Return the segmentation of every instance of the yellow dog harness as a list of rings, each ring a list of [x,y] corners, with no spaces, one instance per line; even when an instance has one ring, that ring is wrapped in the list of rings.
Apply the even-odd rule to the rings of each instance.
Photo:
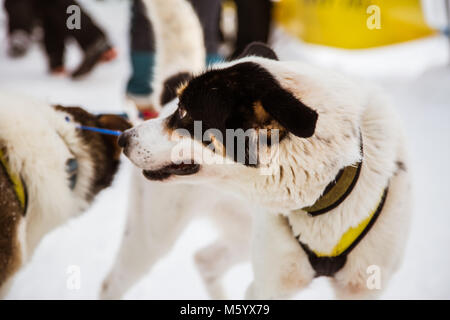
[[[296,236],[296,238],[303,249],[307,254],[312,267],[316,272],[316,276],[332,276],[345,265],[347,255],[354,249],[372,227],[383,208],[387,196],[388,188],[386,187],[381,196],[375,208],[370,212],[368,216],[355,227],[351,227],[343,234],[338,242],[330,252],[321,252],[311,249],[307,244],[300,242],[300,236]],[[306,212],[313,217],[324,214],[339,206],[351,192],[356,184],[360,174],[362,163],[360,162],[355,166],[348,166],[340,170],[336,177],[326,188],[322,196],[311,206],[296,210],[292,212],[293,214]]]
[[[26,187],[21,177],[11,171],[6,157],[3,151],[0,148],[0,170],[3,169],[8,177],[14,190],[18,200],[23,210],[23,215],[25,215],[27,207],[27,192]]]

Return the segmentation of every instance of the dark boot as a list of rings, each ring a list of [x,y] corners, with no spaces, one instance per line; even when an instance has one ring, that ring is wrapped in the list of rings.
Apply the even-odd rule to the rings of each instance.
[[[95,42],[89,47],[85,50],[84,55],[84,59],[76,70],[71,75],[73,79],[79,78],[89,73],[99,62],[103,61],[107,61],[111,60],[115,58],[117,54],[114,48],[110,45],[106,39],[102,38]]]
[[[8,42],[9,40],[8,55],[11,57],[16,58],[24,56],[27,52],[32,42],[30,36],[27,32],[20,30],[14,30],[9,36]]]

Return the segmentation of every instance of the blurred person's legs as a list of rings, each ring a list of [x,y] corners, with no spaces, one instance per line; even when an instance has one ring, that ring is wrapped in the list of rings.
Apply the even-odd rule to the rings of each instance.
[[[151,84],[153,77],[153,73],[155,44],[152,26],[147,16],[145,7],[142,0],[133,0],[130,33],[131,41],[131,51],[130,49],[132,71],[127,86],[127,95],[143,113],[144,117],[151,117],[155,115],[150,96],[153,91]],[[219,20],[220,18],[221,0],[190,0],[190,1],[198,15],[203,28],[204,38],[207,55],[207,64],[215,63],[223,59],[218,53],[218,49],[220,41]]]
[[[220,36],[220,20],[221,6],[222,0],[189,0],[194,8],[198,16],[201,23],[204,35],[204,39],[206,50],[207,55],[207,59],[206,63],[211,64],[223,60],[222,56],[218,55],[218,49],[221,41]]]
[[[141,0],[134,0],[132,4],[132,10],[130,32],[130,55],[132,72],[127,84],[127,96],[135,103],[139,110],[149,112],[154,110],[149,99],[153,91],[151,85],[153,77],[154,56],[155,48],[154,36],[151,24],[147,16],[145,7]]]
[[[235,0],[237,8],[237,14],[238,26],[235,50],[232,56],[235,57],[242,53],[246,46],[252,42],[257,41],[267,43],[269,35],[272,13],[272,4],[271,0]]]
[[[64,63],[65,41],[65,34],[64,29],[56,28],[53,27],[51,20],[47,19],[43,19],[42,26],[45,31],[43,35],[43,41],[45,50],[47,54],[48,61],[50,72],[53,74],[61,74],[65,73]]]
[[[34,0],[4,0],[4,7],[8,17],[8,54],[12,57],[19,57],[24,55],[27,51],[31,43],[31,35],[35,20],[35,15],[33,7]]]
[[[88,74],[101,60],[110,60],[116,57],[116,53],[110,44],[104,32],[100,29],[75,0],[47,0],[36,3],[42,15],[45,37],[46,49],[57,50],[52,52],[47,51],[50,59],[50,68],[52,68],[52,60],[56,56],[64,56],[56,52],[64,46],[61,42],[62,38],[66,39],[70,37],[74,38],[80,46],[84,54],[83,60],[77,69],[73,72],[72,77],[76,78]],[[67,12],[67,8],[74,5],[80,7],[80,28],[69,29],[67,25],[67,20],[69,16]],[[56,44],[49,44],[52,42],[56,42]],[[53,30],[59,30],[59,33]]]

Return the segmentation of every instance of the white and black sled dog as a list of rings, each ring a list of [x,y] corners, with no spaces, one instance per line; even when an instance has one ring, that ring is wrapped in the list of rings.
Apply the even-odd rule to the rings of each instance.
[[[203,68],[204,53],[200,26],[190,5],[183,0],[146,0],[155,28],[157,43],[156,98],[162,109],[160,118],[147,121],[125,132],[119,140],[125,154],[142,172],[147,181],[136,175],[127,226],[118,257],[102,288],[102,298],[118,298],[162,256],[166,253],[195,212],[208,210],[218,223],[223,234],[218,241],[197,254],[196,259],[208,289],[214,298],[224,298],[219,278],[235,263],[244,260],[249,249],[255,278],[245,294],[250,299],[286,298],[309,285],[316,276],[329,276],[338,298],[372,298],[380,294],[401,262],[409,228],[411,195],[404,136],[399,119],[389,102],[378,89],[297,61],[279,61],[271,49],[261,44],[251,44],[239,59]],[[380,277],[370,282],[369,276],[375,272]],[[252,232],[251,251],[249,243],[250,228]],[[244,133],[243,140],[236,133]]]

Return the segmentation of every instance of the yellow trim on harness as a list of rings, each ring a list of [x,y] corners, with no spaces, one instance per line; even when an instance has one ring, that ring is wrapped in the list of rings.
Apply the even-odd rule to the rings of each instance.
[[[12,183],[18,200],[23,210],[27,209],[26,208],[26,193],[24,185],[21,178],[17,175],[12,172],[11,171],[3,151],[0,148],[0,163],[5,169],[6,173],[9,177]]]
[[[374,210],[370,214],[369,216],[362,221],[355,227],[351,227],[344,233],[339,241],[335,246],[330,253],[325,253],[312,250],[318,257],[334,257],[338,256],[344,252],[348,248],[353,244],[364,231],[374,216],[383,200],[384,194],[383,193]]]

